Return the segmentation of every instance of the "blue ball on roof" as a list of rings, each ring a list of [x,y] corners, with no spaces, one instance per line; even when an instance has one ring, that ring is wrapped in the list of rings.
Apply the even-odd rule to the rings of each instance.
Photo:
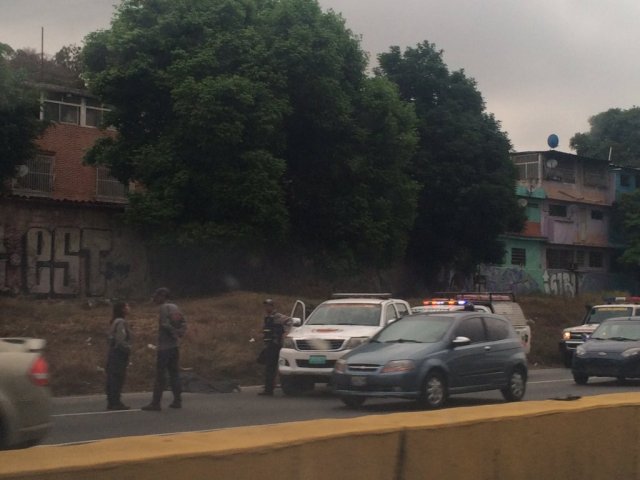
[[[553,149],[557,147],[559,143],[559,139],[557,135],[555,134],[550,134],[547,140],[549,147]]]

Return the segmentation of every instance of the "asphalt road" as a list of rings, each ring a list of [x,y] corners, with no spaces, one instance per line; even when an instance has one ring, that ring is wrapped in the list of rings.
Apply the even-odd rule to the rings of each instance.
[[[166,408],[159,412],[146,412],[138,409],[149,401],[151,393],[133,393],[124,395],[123,400],[133,408],[128,411],[105,411],[105,399],[103,395],[54,398],[54,427],[43,444],[61,444],[78,443],[113,437],[213,430],[244,426],[271,424],[323,418],[347,418],[368,415],[375,415],[418,410],[414,402],[402,400],[371,399],[359,410],[348,409],[326,388],[317,385],[315,392],[299,397],[286,397],[277,389],[274,397],[258,396],[259,387],[243,387],[241,392],[204,394],[184,393],[182,410]],[[622,386],[609,379],[591,379],[586,387],[575,385],[568,369],[533,369],[530,374],[525,401],[564,398],[568,396],[585,396],[634,391],[640,391],[640,382],[630,382]],[[451,397],[447,408],[482,405],[504,402],[499,391],[460,395]],[[163,401],[165,407],[171,402],[171,394],[167,392]]]

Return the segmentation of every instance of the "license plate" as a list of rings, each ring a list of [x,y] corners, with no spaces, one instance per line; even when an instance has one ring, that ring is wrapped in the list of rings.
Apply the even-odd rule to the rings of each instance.
[[[364,376],[355,376],[351,377],[351,385],[358,387],[361,387],[366,385],[366,377]]]
[[[309,357],[309,364],[312,365],[325,365],[326,363],[326,356],[313,355]]]

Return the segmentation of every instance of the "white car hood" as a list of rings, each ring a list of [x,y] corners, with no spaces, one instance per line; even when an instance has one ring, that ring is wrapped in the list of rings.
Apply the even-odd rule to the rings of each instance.
[[[377,326],[336,325],[302,325],[301,327],[295,328],[289,332],[288,336],[295,339],[321,338],[332,339],[346,339],[356,337],[371,337],[383,327]]]

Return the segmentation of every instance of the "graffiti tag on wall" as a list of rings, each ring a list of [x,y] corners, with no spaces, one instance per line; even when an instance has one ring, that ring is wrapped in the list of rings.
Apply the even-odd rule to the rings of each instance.
[[[574,297],[577,293],[576,288],[576,275],[571,272],[550,272],[546,270],[542,274],[544,292],[553,295],[561,295],[570,297]]]
[[[21,287],[29,293],[41,295],[78,295],[82,293],[91,296],[104,295],[106,288],[106,279],[103,266],[103,259],[112,250],[112,234],[110,230],[70,227],[59,227],[52,230],[39,227],[30,228],[22,237],[20,242],[15,241],[17,236],[14,231],[9,235],[4,226],[0,226],[0,291],[15,290],[16,284],[16,269]]]

